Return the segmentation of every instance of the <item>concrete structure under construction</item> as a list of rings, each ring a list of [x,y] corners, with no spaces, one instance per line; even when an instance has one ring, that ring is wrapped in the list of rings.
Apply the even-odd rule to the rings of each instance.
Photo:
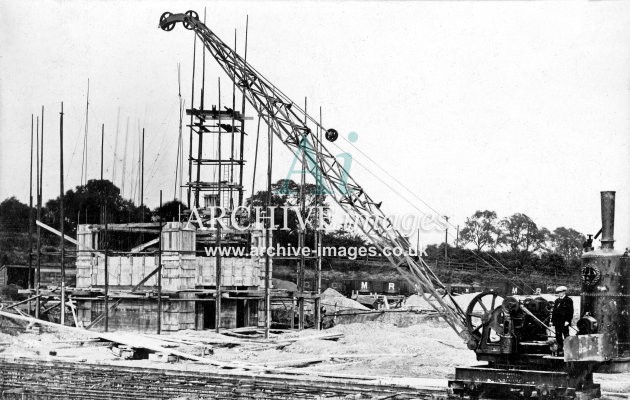
[[[165,224],[160,233],[161,249],[157,250],[158,244],[143,250],[136,248],[126,252],[109,252],[106,257],[104,250],[98,248],[99,236],[103,231],[102,225],[79,225],[78,233],[79,249],[76,264],[76,289],[73,296],[77,304],[77,319],[82,326],[98,330],[104,327],[103,315],[105,308],[104,292],[106,284],[109,298],[108,330],[156,331],[159,320],[163,331],[174,331],[186,329],[216,329],[216,277],[218,257],[205,255],[204,251],[198,252],[198,230],[191,224],[171,222]],[[265,267],[264,257],[255,256],[260,252],[251,252],[252,256],[242,257],[221,257],[221,286],[220,328],[233,328],[249,326],[264,326],[264,309],[263,294]],[[248,232],[251,239],[250,248],[266,246],[262,229],[253,229]],[[158,319],[160,301],[163,312]],[[223,232],[224,238],[230,234]],[[162,267],[159,271],[160,260]]]

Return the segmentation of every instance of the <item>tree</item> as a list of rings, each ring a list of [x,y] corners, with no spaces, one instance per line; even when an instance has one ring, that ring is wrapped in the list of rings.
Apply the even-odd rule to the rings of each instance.
[[[102,206],[107,205],[108,222],[112,223],[135,222],[140,222],[143,209],[145,221],[150,221],[151,213],[148,207],[136,207],[131,200],[125,199],[120,196],[120,189],[108,180],[89,180],[87,184],[68,190],[64,196],[64,216],[67,227],[66,232],[72,233],[76,231],[76,226],[80,223],[96,224],[101,222]],[[59,226],[59,207],[60,197],[47,201],[42,219],[46,223],[55,227]]]
[[[280,207],[289,206],[288,195],[276,193],[273,188],[277,183],[272,185],[272,190],[270,198],[270,206],[275,206],[273,222],[281,228],[285,226],[289,227],[289,231],[278,229],[274,231],[273,236],[274,243],[284,246],[289,244],[293,245],[297,245],[297,237],[291,237],[291,233],[296,231],[298,224],[297,216],[294,210],[288,210],[286,214],[286,222],[284,210]],[[254,207],[260,207],[264,214],[267,201],[267,190],[259,191],[246,200],[246,205],[252,207],[252,210],[249,217],[251,223],[255,222],[257,216]]]
[[[151,210],[147,207],[136,207],[132,201],[121,197],[119,188],[107,180],[89,180],[87,184],[68,190],[64,195],[64,220],[65,232],[70,236],[75,236],[78,224],[101,224],[103,215],[103,207],[107,206],[107,223],[118,223],[141,222],[143,212],[145,222],[151,221]],[[147,237],[152,238],[153,234],[137,234],[133,232],[108,232],[108,247],[112,250],[127,250],[145,241]],[[60,224],[59,218],[60,214],[59,209],[60,197],[47,201],[42,217],[43,222],[57,229]]]
[[[300,207],[300,185],[291,180],[281,179],[271,185],[271,206],[276,206],[274,213],[274,220],[277,225],[285,226],[284,211],[279,207]],[[308,213],[308,207],[316,207],[316,185],[308,183],[304,184],[305,196],[305,207]],[[253,207],[265,207],[267,195],[267,191],[257,191],[253,196],[247,199],[246,204]],[[291,231],[296,231],[299,225],[297,214],[294,209],[288,209],[286,225]],[[306,220],[307,227],[313,229],[317,224],[315,212],[311,212],[310,219]],[[326,200],[325,195],[321,195],[319,203],[320,207],[328,207]],[[251,211],[250,220],[255,219],[255,212]],[[325,222],[329,218],[324,215]]]
[[[28,232],[28,228],[29,206],[20,202],[16,197],[9,197],[0,203],[0,230],[3,232]]]
[[[551,239],[553,250],[563,256],[568,264],[571,260],[577,259],[581,256],[582,250],[582,245],[585,240],[585,236],[572,228],[558,227],[552,232]]]
[[[284,196],[287,201],[287,205],[294,206],[300,206],[300,191],[301,185],[289,179],[281,179],[272,184],[272,194]],[[305,206],[307,207],[316,205],[316,190],[317,188],[315,184],[305,183],[304,188]],[[325,199],[325,195],[322,194],[320,198],[320,205]]]
[[[533,252],[540,251],[547,251],[550,249],[551,233],[547,228],[541,227],[532,238],[531,244]]]
[[[463,244],[471,243],[476,247],[478,252],[482,251],[486,246],[492,249],[496,246],[500,231],[497,222],[497,216],[496,212],[487,210],[483,211],[477,210],[472,217],[467,218],[464,227],[460,233],[460,239]]]
[[[362,247],[367,245],[366,241],[359,235],[348,231],[342,228],[341,228],[333,232],[328,233],[324,233],[324,237],[323,239],[328,247],[345,248],[347,249],[355,247],[356,248]]]
[[[28,237],[29,206],[22,203],[14,197],[10,197],[0,203],[0,268],[5,264],[26,264],[28,261],[28,246],[29,242]]]
[[[548,253],[541,256],[541,268],[543,272],[548,273],[552,273],[556,275],[560,272],[564,271],[566,267],[566,263],[564,259],[560,254],[554,253]]]
[[[273,234],[274,243],[284,247],[289,245],[293,246],[297,246],[298,240],[298,230],[299,224],[297,214],[294,209],[288,209],[285,217],[285,213],[282,207],[287,207],[299,205],[299,191],[300,185],[291,180],[282,179],[271,185],[271,194],[270,205],[276,207],[274,210],[274,222],[278,227]],[[246,205],[251,206],[253,211],[250,214],[250,223],[256,220],[256,213],[252,207],[261,207],[264,211],[267,201],[267,190],[257,192],[246,201]],[[281,229],[286,226],[290,231]]]
[[[178,221],[180,217],[180,213],[188,208],[181,202],[177,200],[173,200],[163,204],[162,207],[158,207],[153,210],[153,219],[157,221],[160,219],[164,222]],[[187,218],[183,218],[184,221]]]
[[[509,247],[514,252],[521,250],[526,252],[539,250],[544,247],[548,239],[549,231],[545,228],[538,228],[531,218],[524,214],[516,213],[509,217],[502,219],[500,223],[501,231],[499,242]]]

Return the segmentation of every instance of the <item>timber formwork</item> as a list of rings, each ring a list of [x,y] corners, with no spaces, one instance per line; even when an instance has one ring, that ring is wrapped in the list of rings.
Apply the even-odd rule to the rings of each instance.
[[[146,332],[157,330],[172,331],[187,329],[227,328],[262,325],[264,313],[262,309],[264,278],[264,260],[259,256],[223,257],[220,265],[217,259],[199,250],[198,231],[192,224],[172,222],[157,227],[157,238],[126,252],[104,251],[98,248],[103,227],[98,225],[80,225],[78,231],[78,251],[76,266],[76,287],[71,291],[77,304],[77,321],[83,326],[99,330],[103,328],[104,315],[106,310],[110,330],[128,330]],[[264,236],[258,231],[250,230],[251,247],[265,247]],[[154,227],[144,224],[130,224],[116,228],[148,230]],[[216,313],[217,298],[221,299],[222,306],[218,319]],[[220,272],[220,291],[217,290],[217,268]],[[107,307],[104,301],[106,295],[111,301]],[[274,295],[283,295],[283,291],[275,291]]]

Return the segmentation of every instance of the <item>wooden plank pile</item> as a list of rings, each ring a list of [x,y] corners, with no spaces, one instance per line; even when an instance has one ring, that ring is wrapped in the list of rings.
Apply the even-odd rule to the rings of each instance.
[[[346,358],[357,358],[350,355],[320,357],[314,360],[274,365],[270,363],[264,364],[256,364],[233,360],[229,362],[219,361],[206,356],[213,353],[212,348],[220,346],[240,346],[249,351],[255,351],[276,348],[282,348],[299,341],[314,340],[339,340],[344,335],[326,333],[288,337],[280,332],[273,334],[271,339],[264,339],[258,336],[260,332],[256,329],[240,330],[229,332],[232,336],[206,337],[199,335],[197,331],[189,331],[168,335],[159,335],[119,332],[111,333],[95,332],[41,320],[26,316],[0,311],[0,317],[2,317],[64,331],[79,333],[91,338],[103,340],[117,344],[114,354],[118,353],[121,358],[147,358],[137,357],[135,351],[142,349],[144,353],[155,353],[163,355],[168,359],[169,355],[180,359],[189,360],[221,368],[263,372],[267,373],[310,374],[309,372],[286,368],[294,366],[300,367],[328,360]],[[246,331],[253,331],[253,337],[242,337]]]

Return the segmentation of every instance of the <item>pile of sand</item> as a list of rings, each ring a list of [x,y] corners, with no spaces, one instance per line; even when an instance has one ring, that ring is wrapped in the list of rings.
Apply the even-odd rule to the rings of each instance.
[[[404,302],[402,308],[406,309],[422,311],[435,310],[427,300],[425,300],[421,295],[415,294],[414,295],[407,297]],[[429,299],[429,297],[426,298]]]
[[[332,288],[327,288],[321,295],[321,303],[322,307],[325,307],[327,313],[331,313],[335,312],[353,310],[369,310],[369,308],[363,305],[358,302],[348,298]]]
[[[417,376],[446,378],[454,372],[453,365],[470,364],[475,363],[475,353],[466,349],[464,342],[442,321],[428,322],[403,328],[398,328],[390,324],[372,322],[338,325],[325,333],[343,333],[344,337],[337,341],[305,340],[296,342],[286,348],[279,357],[294,359],[325,355],[342,354],[352,354],[363,355],[359,358],[334,361],[312,366],[313,370],[322,370],[350,374],[380,376]]]

